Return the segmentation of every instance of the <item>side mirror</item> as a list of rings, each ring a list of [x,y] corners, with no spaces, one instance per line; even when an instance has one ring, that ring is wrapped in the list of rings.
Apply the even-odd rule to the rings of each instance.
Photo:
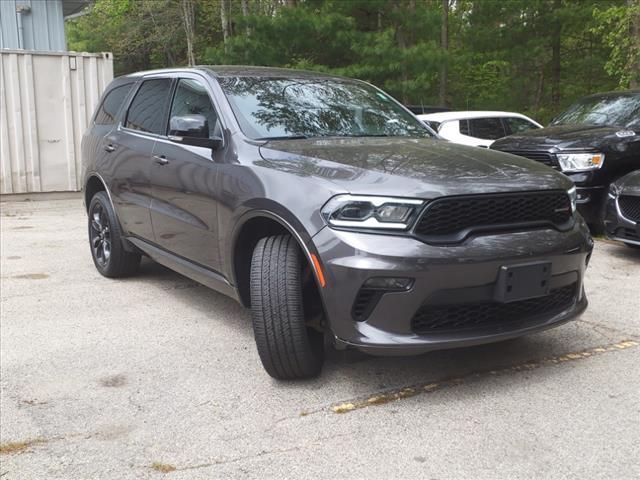
[[[222,147],[223,139],[220,137],[210,137],[209,132],[209,124],[207,119],[204,115],[196,114],[177,116],[170,117],[169,140],[175,143],[194,146],[216,149]]]

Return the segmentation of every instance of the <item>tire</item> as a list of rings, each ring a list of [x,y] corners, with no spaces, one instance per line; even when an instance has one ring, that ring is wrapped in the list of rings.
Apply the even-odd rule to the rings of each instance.
[[[303,298],[303,268],[306,264],[303,260],[300,248],[291,236],[282,235],[263,238],[258,242],[253,252],[250,279],[252,320],[258,352],[263,365],[268,374],[276,379],[285,380],[299,379],[315,377],[320,373],[324,359],[324,336],[321,332],[307,326]]]
[[[138,269],[141,257],[139,253],[126,251],[123,244],[123,239],[119,224],[107,195],[103,190],[93,196],[89,205],[88,225],[89,243],[94,264],[99,273],[108,278],[119,278],[133,275]]]

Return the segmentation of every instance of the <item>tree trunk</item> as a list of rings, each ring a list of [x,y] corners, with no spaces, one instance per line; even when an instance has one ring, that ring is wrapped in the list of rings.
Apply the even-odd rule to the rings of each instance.
[[[439,102],[442,107],[447,105],[448,62],[447,56],[448,50],[448,24],[449,4],[449,0],[442,0],[441,36],[441,48],[445,55],[440,70]]]
[[[186,36],[187,46],[187,55],[188,65],[191,66],[196,65],[193,45],[195,36],[194,30],[195,18],[195,9],[193,0],[182,0],[181,6],[182,8],[181,12]]]
[[[227,0],[220,0],[220,14],[221,24],[223,35],[223,39],[225,51],[227,51],[229,36],[230,38],[230,33],[229,10]]]
[[[241,0],[241,7],[242,15],[245,21],[249,14],[248,1],[249,0]],[[245,30],[246,36],[250,36],[251,32],[251,29],[249,25],[246,25]]]
[[[627,0],[627,5],[630,10],[630,38],[629,59],[630,83],[629,87],[633,89],[640,87],[640,0]]]
[[[544,90],[544,65],[540,65],[539,74],[534,105],[534,108],[537,113],[540,110],[543,92]]]
[[[552,12],[553,18],[553,26],[551,42],[552,50],[551,73],[551,100],[553,108],[557,110],[559,106],[560,102],[561,64],[561,41],[562,25],[556,16],[561,6],[561,0],[554,0]]]

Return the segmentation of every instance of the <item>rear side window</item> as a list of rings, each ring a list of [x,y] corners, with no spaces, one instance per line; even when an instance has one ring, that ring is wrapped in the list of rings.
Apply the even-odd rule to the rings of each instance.
[[[507,135],[505,131],[504,127],[500,118],[479,118],[475,119],[470,119],[469,124],[471,132],[471,136],[478,138],[492,140],[501,138]]]
[[[144,132],[162,135],[165,133],[166,119],[166,112],[171,86],[171,79],[153,79],[144,81],[135,96],[132,102],[127,115],[126,126],[128,128]]]
[[[460,120],[459,123],[459,129],[460,133],[464,135],[471,136],[469,124],[469,120]]]
[[[115,88],[108,92],[98,110],[95,119],[95,123],[99,125],[114,125],[116,122],[116,115],[120,109],[128,94],[133,84],[127,84]]]
[[[534,124],[525,119],[517,117],[510,117],[504,118],[504,122],[505,122],[509,131],[508,134],[512,134],[522,132],[529,130],[539,128]]]

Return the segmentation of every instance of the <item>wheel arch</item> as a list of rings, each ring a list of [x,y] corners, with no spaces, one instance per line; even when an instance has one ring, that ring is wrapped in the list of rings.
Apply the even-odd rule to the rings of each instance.
[[[96,173],[91,173],[93,174],[88,175],[83,190],[83,199],[85,206],[86,211],[88,212],[89,207],[91,200],[95,194],[101,191],[105,191],[109,199],[112,208],[115,212],[113,201],[109,190],[106,183],[100,174]]]
[[[125,232],[119,218],[109,189],[106,182],[100,174],[94,172],[88,176],[83,189],[83,200],[86,212],[88,215],[91,200],[95,194],[101,191],[105,192],[108,198],[112,210],[121,232]],[[128,239],[122,238],[123,249],[128,252],[136,252],[138,251]]]
[[[319,289],[318,273],[316,269],[308,243],[311,237],[304,229],[298,230],[286,219],[272,212],[264,210],[255,210],[244,215],[234,230],[231,253],[233,282],[237,289],[241,304],[246,307],[250,307],[250,288],[249,283],[252,254],[255,246],[261,238],[281,234],[288,234],[292,236],[302,251],[307,262],[314,273],[315,284]]]

